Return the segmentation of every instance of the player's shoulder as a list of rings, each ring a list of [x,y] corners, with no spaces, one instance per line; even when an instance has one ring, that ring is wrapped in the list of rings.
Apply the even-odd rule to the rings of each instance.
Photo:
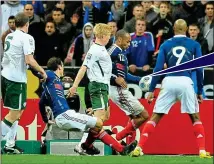
[[[196,41],[190,38],[186,37],[187,41],[191,44],[190,45],[200,46],[199,42]]]
[[[54,72],[50,70],[46,70],[45,72],[46,72],[48,79],[50,79],[54,77],[55,77],[55,73]]]
[[[150,32],[146,31],[145,33],[144,31],[144,35],[148,37],[153,37],[153,34]]]
[[[115,56],[122,52],[122,50],[114,44],[108,49],[108,53],[112,56]]]
[[[31,34],[23,33],[23,37],[25,37],[27,39],[34,40],[33,36],[29,35]]]
[[[88,51],[88,53],[93,54],[98,54],[99,56],[100,52],[107,50],[105,48],[105,47],[95,43],[93,43]]]

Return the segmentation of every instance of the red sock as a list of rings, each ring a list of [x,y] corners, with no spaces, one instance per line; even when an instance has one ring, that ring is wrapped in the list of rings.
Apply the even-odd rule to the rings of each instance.
[[[204,128],[201,121],[198,121],[193,124],[194,133],[196,137],[196,140],[198,144],[199,150],[205,150],[205,135]]]
[[[124,148],[124,146],[123,146],[115,140],[112,136],[107,133],[107,132],[104,131],[99,134],[99,138],[102,142],[111,147],[118,152],[122,152]]]
[[[93,143],[97,138],[99,134],[98,134],[95,132],[91,130],[90,130],[88,134],[88,136],[84,144],[86,147],[91,147]]]
[[[120,132],[116,134],[116,138],[117,140],[121,140],[130,134],[132,134],[133,130],[134,132],[136,128],[134,127],[136,127],[134,121],[135,120],[131,120],[125,128]]]
[[[150,134],[154,131],[156,124],[154,121],[148,121],[145,125],[142,131],[142,133],[140,137],[140,139],[138,145],[138,147],[139,145],[142,149],[144,145],[148,138]]]

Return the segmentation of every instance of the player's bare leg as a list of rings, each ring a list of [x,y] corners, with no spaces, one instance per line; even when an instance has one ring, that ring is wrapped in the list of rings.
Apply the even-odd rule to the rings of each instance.
[[[140,114],[136,116],[130,115],[131,120],[128,124],[123,130],[116,134],[116,139],[119,141],[131,134],[132,134],[133,130],[134,131],[142,125],[149,117],[149,115],[147,111],[145,110],[143,110]]]
[[[210,153],[208,152],[206,152],[205,147],[205,134],[203,125],[201,121],[200,122],[200,118],[199,113],[194,113],[196,114],[189,114],[190,117],[193,124],[193,128],[195,136],[196,136],[196,140],[198,144],[199,150],[199,154],[200,158],[211,158]]]
[[[143,154],[143,147],[146,142],[147,141],[149,136],[154,132],[156,126],[161,119],[164,115],[165,114],[157,113],[153,113],[153,114],[150,119],[145,125],[141,133],[140,139],[138,145],[135,149],[131,154],[132,157],[137,157]]]
[[[23,150],[16,146],[15,143],[15,139],[17,131],[19,118],[20,118],[23,112],[23,110],[10,110],[8,114],[6,115],[4,119],[1,123],[2,129],[2,138],[4,138],[6,139],[6,143],[4,147],[4,152],[7,153],[18,154],[23,153]]]

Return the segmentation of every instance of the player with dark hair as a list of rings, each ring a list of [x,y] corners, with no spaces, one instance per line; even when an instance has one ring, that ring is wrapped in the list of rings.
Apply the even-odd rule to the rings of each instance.
[[[47,79],[43,84],[44,91],[43,91],[39,104],[40,112],[45,123],[46,122],[47,124],[48,120],[47,115],[46,116],[45,106],[49,106],[52,110],[56,125],[61,129],[69,131],[73,129],[79,129],[83,131],[89,128],[97,136],[93,136],[93,138],[89,135],[87,139],[85,144],[86,144],[92,140],[94,141],[94,139],[98,138],[106,144],[109,145],[111,144],[110,141],[107,141],[105,136],[103,139],[103,134],[106,134],[105,133],[102,127],[103,127],[103,122],[100,118],[78,113],[74,110],[70,109],[70,108],[64,95],[64,91],[62,82],[61,81],[60,77],[62,77],[64,73],[64,67],[62,62],[60,58],[52,57],[48,62],[47,66],[48,70],[46,71],[47,75]],[[130,153],[135,147],[136,145],[136,141],[131,144],[125,147],[121,145],[115,141],[112,146],[114,149],[116,144],[120,149],[120,153],[124,155],[126,155]],[[84,151],[91,148],[90,146],[85,146],[83,150]]]
[[[131,134],[145,122],[149,117],[148,113],[140,102],[132,94],[127,88],[127,83],[126,85],[127,80],[132,81],[138,84],[141,78],[142,77],[134,76],[128,73],[128,61],[126,57],[122,52],[122,51],[127,49],[129,47],[131,39],[130,34],[124,30],[119,30],[116,34],[116,40],[115,44],[111,46],[111,47],[108,51],[111,56],[113,68],[112,71],[112,75],[110,85],[111,83],[110,90],[110,97],[113,102],[123,111],[129,116],[131,120],[123,130],[116,134],[116,139],[120,141],[121,140]]]

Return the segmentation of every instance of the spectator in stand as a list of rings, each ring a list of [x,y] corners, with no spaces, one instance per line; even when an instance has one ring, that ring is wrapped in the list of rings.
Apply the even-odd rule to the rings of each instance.
[[[144,18],[144,10],[142,5],[140,4],[138,4],[134,6],[133,11],[133,15],[134,15],[130,20],[126,22],[123,29],[128,32],[131,33],[135,32],[135,29],[136,19],[140,19]]]
[[[2,28],[1,31],[2,33],[6,31],[6,29],[7,31],[9,27],[8,26],[8,18],[12,15],[16,15],[18,13],[23,11],[23,5],[19,3],[21,2],[19,1],[5,1],[5,3],[1,5],[1,18],[2,22],[1,27]]]
[[[78,21],[76,25],[79,32],[83,30],[82,29],[85,23],[89,22],[92,23],[93,27],[96,23],[104,22],[105,23],[108,21],[104,19],[102,19],[102,16],[99,10],[100,9],[98,9],[92,5],[92,1],[82,1],[82,6],[78,7],[73,14],[78,16]]]
[[[119,1],[115,0],[113,4],[111,5],[111,9],[112,19],[116,21],[117,23],[118,29],[122,29],[125,23],[126,19],[127,12],[126,9],[128,9],[124,6],[123,1]]]
[[[46,8],[45,12],[47,14],[45,14],[46,16],[50,14],[55,7],[56,9],[56,5],[58,8],[62,8],[64,7],[65,18],[67,22],[70,22],[70,16],[71,18],[73,14],[76,9],[81,6],[82,2],[80,1],[65,1],[59,0],[61,1],[47,1],[45,2],[44,0],[45,5],[46,3]]]
[[[39,40],[40,40],[37,44],[35,51],[35,57],[38,63],[43,66],[46,66],[48,60],[52,57],[58,57],[64,60],[63,51],[63,43],[64,41],[62,35],[59,34],[56,30],[56,26],[54,22],[52,21],[47,21],[45,25],[45,29],[41,35],[40,36]]]
[[[15,16],[10,16],[8,19],[8,23],[9,29],[3,33],[1,38],[2,40],[2,46],[4,50],[4,45],[6,36],[11,33],[15,31],[16,30],[15,23]]]
[[[21,0],[21,4],[25,6],[27,4],[32,4],[34,11],[35,14],[40,16],[41,17],[45,16],[44,15],[44,11],[43,2],[41,1],[34,1],[36,0],[29,1],[25,0]]]
[[[106,45],[106,49],[108,49],[111,45],[115,43],[115,36],[118,29],[116,21],[112,20],[107,23],[112,29],[111,33],[111,37],[108,44]]]
[[[34,13],[34,9],[32,4],[25,4],[24,8],[24,12],[29,18],[29,25],[28,34],[32,35],[34,37],[36,45],[40,40],[38,40],[39,37],[44,30],[44,24],[40,17]]]
[[[186,21],[188,25],[193,23],[197,23],[198,18],[200,18],[204,16],[200,14],[203,12],[201,12],[202,8],[198,7],[197,3],[195,1],[191,0],[187,0],[183,2],[181,6],[178,7],[173,10],[172,9],[172,14],[173,22],[177,20],[178,19],[182,19],[186,20]]]
[[[152,56],[154,52],[154,41],[152,33],[148,32],[145,32],[146,28],[146,21],[143,19],[137,19],[135,29],[136,27],[136,32],[131,34],[131,42],[130,46],[126,51],[129,63],[129,70],[133,73],[135,73],[137,68],[138,67],[142,69],[143,71],[147,71],[150,69],[152,62]]]
[[[156,45],[155,52],[155,57],[158,52],[159,46],[166,40],[172,37],[174,33],[173,32],[173,24],[171,16],[168,14],[169,8],[169,4],[166,2],[164,1],[160,3],[160,12],[155,19],[152,20],[149,26],[151,28],[150,30],[152,33],[154,37]]]
[[[99,10],[99,11],[102,16],[100,17],[102,18],[101,21],[105,20],[106,21],[102,23],[107,23],[109,15],[110,7],[111,7],[107,1],[99,0],[94,0],[92,3],[93,6]]]
[[[160,10],[159,11],[161,1],[153,1],[153,5],[151,5],[151,8],[153,8],[153,11],[158,14],[159,14]]]
[[[206,39],[201,35],[200,36],[200,31],[198,25],[196,24],[190,24],[188,28],[188,33],[191,39],[195,40],[200,43],[202,51],[202,55],[207,55],[209,51],[208,47],[208,43]]]
[[[80,36],[76,39],[74,49],[74,54],[73,59],[75,59],[75,66],[81,66],[90,47],[93,43],[94,39],[93,29],[93,25],[89,22],[85,24],[82,31],[82,36]]]
[[[156,11],[155,13],[152,7],[152,1],[146,0],[145,2],[145,0],[141,2],[142,7],[143,6],[145,14],[145,18],[147,22],[151,22],[157,15]]]
[[[207,38],[209,49],[209,53],[214,52],[214,40],[213,42],[214,38],[214,3],[212,2],[207,2],[206,5],[205,10],[206,16],[200,19],[199,20],[198,22],[200,26],[200,30],[203,35],[206,40]]]
[[[52,18],[56,25],[56,29],[58,30],[60,34],[65,34],[69,32],[70,32],[71,28],[71,24],[67,22],[64,18],[63,12],[61,8],[54,8],[52,12]]]

